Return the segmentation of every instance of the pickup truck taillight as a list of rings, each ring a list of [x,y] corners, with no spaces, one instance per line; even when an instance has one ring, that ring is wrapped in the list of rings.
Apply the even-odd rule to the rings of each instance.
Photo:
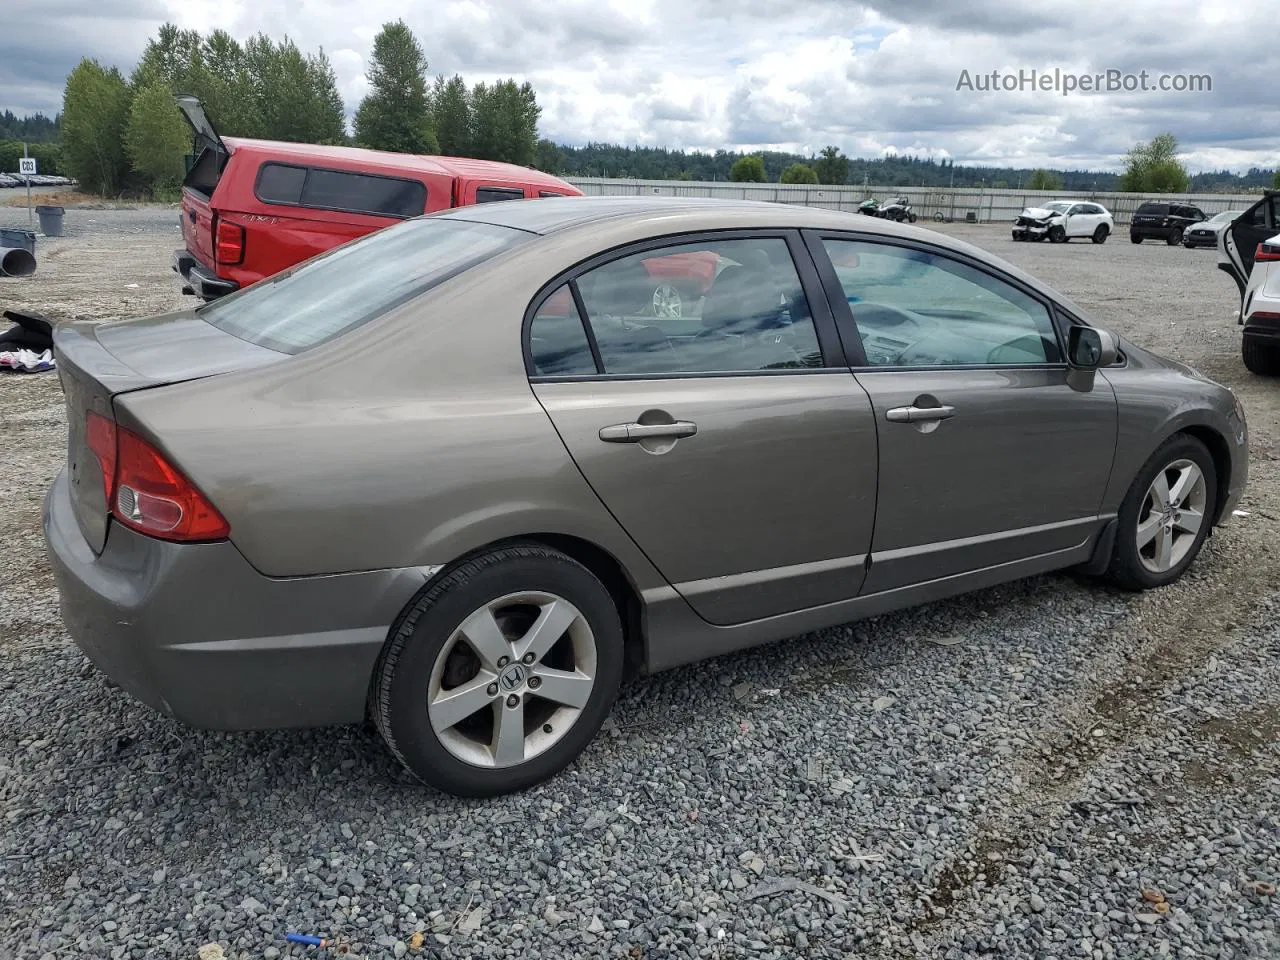
[[[219,219],[216,224],[215,241],[215,259],[218,264],[225,265],[237,265],[243,261],[245,236],[244,228],[238,224]]]
[[[222,540],[229,535],[229,524],[201,492],[150,444],[139,436],[97,413],[87,414],[86,439],[101,467],[109,512],[119,523],[152,537],[177,542]]]
[[[1280,261],[1280,244],[1274,244],[1266,242],[1262,242],[1258,244],[1255,253],[1255,262],[1269,262]]]

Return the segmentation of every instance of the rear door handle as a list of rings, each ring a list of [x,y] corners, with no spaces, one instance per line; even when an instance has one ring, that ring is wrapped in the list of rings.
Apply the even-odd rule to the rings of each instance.
[[[886,411],[886,419],[892,422],[905,423],[913,423],[945,420],[954,416],[955,410],[953,406],[944,405],[937,407],[924,407],[910,406],[891,408]]]
[[[654,439],[677,439],[690,437],[696,435],[697,427],[695,423],[687,421],[677,421],[668,423],[644,424],[636,422],[618,424],[602,427],[599,432],[599,438],[604,442],[631,443]]]

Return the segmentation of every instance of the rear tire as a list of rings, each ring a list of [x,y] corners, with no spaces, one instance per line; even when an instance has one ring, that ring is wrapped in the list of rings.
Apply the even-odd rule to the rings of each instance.
[[[1140,236],[1131,233],[1130,236],[1131,243],[1136,244],[1141,244],[1144,238]]]
[[[1179,245],[1182,241],[1183,237],[1183,231],[1179,228],[1174,228],[1169,234],[1166,241],[1168,245],[1173,246]]]
[[[1106,578],[1122,589],[1140,591],[1168,585],[1180,578],[1198,555],[1209,532],[1216,504],[1217,480],[1213,459],[1204,444],[1187,434],[1178,434],[1168,440],[1153,453],[1136,476],[1120,507],[1115,544]],[[1154,486],[1162,474],[1169,505],[1167,510],[1160,505]],[[1193,476],[1197,470],[1201,479],[1178,496],[1178,484],[1183,476]],[[1196,510],[1200,516],[1194,532],[1185,530],[1183,525],[1190,526]],[[1167,535],[1169,546],[1163,565],[1160,547]],[[1174,526],[1168,527],[1158,519],[1165,513]]]
[[[1271,344],[1260,341],[1253,337],[1243,336],[1241,344],[1242,357],[1245,367],[1252,373],[1264,376],[1275,376],[1280,375],[1280,349]]]
[[[524,789],[553,776],[569,765],[595,736],[616,699],[623,670],[623,632],[617,608],[607,589],[588,569],[560,552],[534,544],[507,547],[474,557],[438,578],[401,615],[375,666],[371,695],[373,719],[390,750],[415,776],[436,789],[461,796],[486,797]]]
[[[1099,245],[1105,243],[1109,234],[1108,228],[1104,225],[1099,225],[1095,230],[1091,237],[1092,242]]]

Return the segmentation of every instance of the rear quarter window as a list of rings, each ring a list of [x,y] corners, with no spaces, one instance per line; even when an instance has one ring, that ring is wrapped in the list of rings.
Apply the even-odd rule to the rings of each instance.
[[[1140,206],[1136,212],[1138,214],[1156,216],[1169,216],[1169,205],[1162,203],[1145,203]]]
[[[223,331],[254,344],[284,353],[297,354],[361,326],[469,268],[490,259],[530,239],[534,235],[507,227],[441,218],[426,218],[407,221],[335,248],[294,268],[198,308],[195,315]]]
[[[494,187],[479,187],[476,192],[476,203],[485,203],[524,199],[525,195],[523,190],[518,188]]]
[[[264,203],[283,204],[319,209],[403,218],[418,216],[424,212],[427,198],[426,186],[418,180],[281,163],[267,162],[260,168],[255,184],[255,196]]]

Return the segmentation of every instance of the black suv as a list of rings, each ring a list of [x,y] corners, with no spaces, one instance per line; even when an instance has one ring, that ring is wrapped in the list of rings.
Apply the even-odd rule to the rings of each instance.
[[[1172,246],[1180,244],[1186,229],[1191,225],[1208,219],[1199,208],[1182,203],[1159,201],[1149,201],[1141,204],[1135,212],[1130,226],[1130,240],[1136,244],[1150,238],[1162,239]]]

